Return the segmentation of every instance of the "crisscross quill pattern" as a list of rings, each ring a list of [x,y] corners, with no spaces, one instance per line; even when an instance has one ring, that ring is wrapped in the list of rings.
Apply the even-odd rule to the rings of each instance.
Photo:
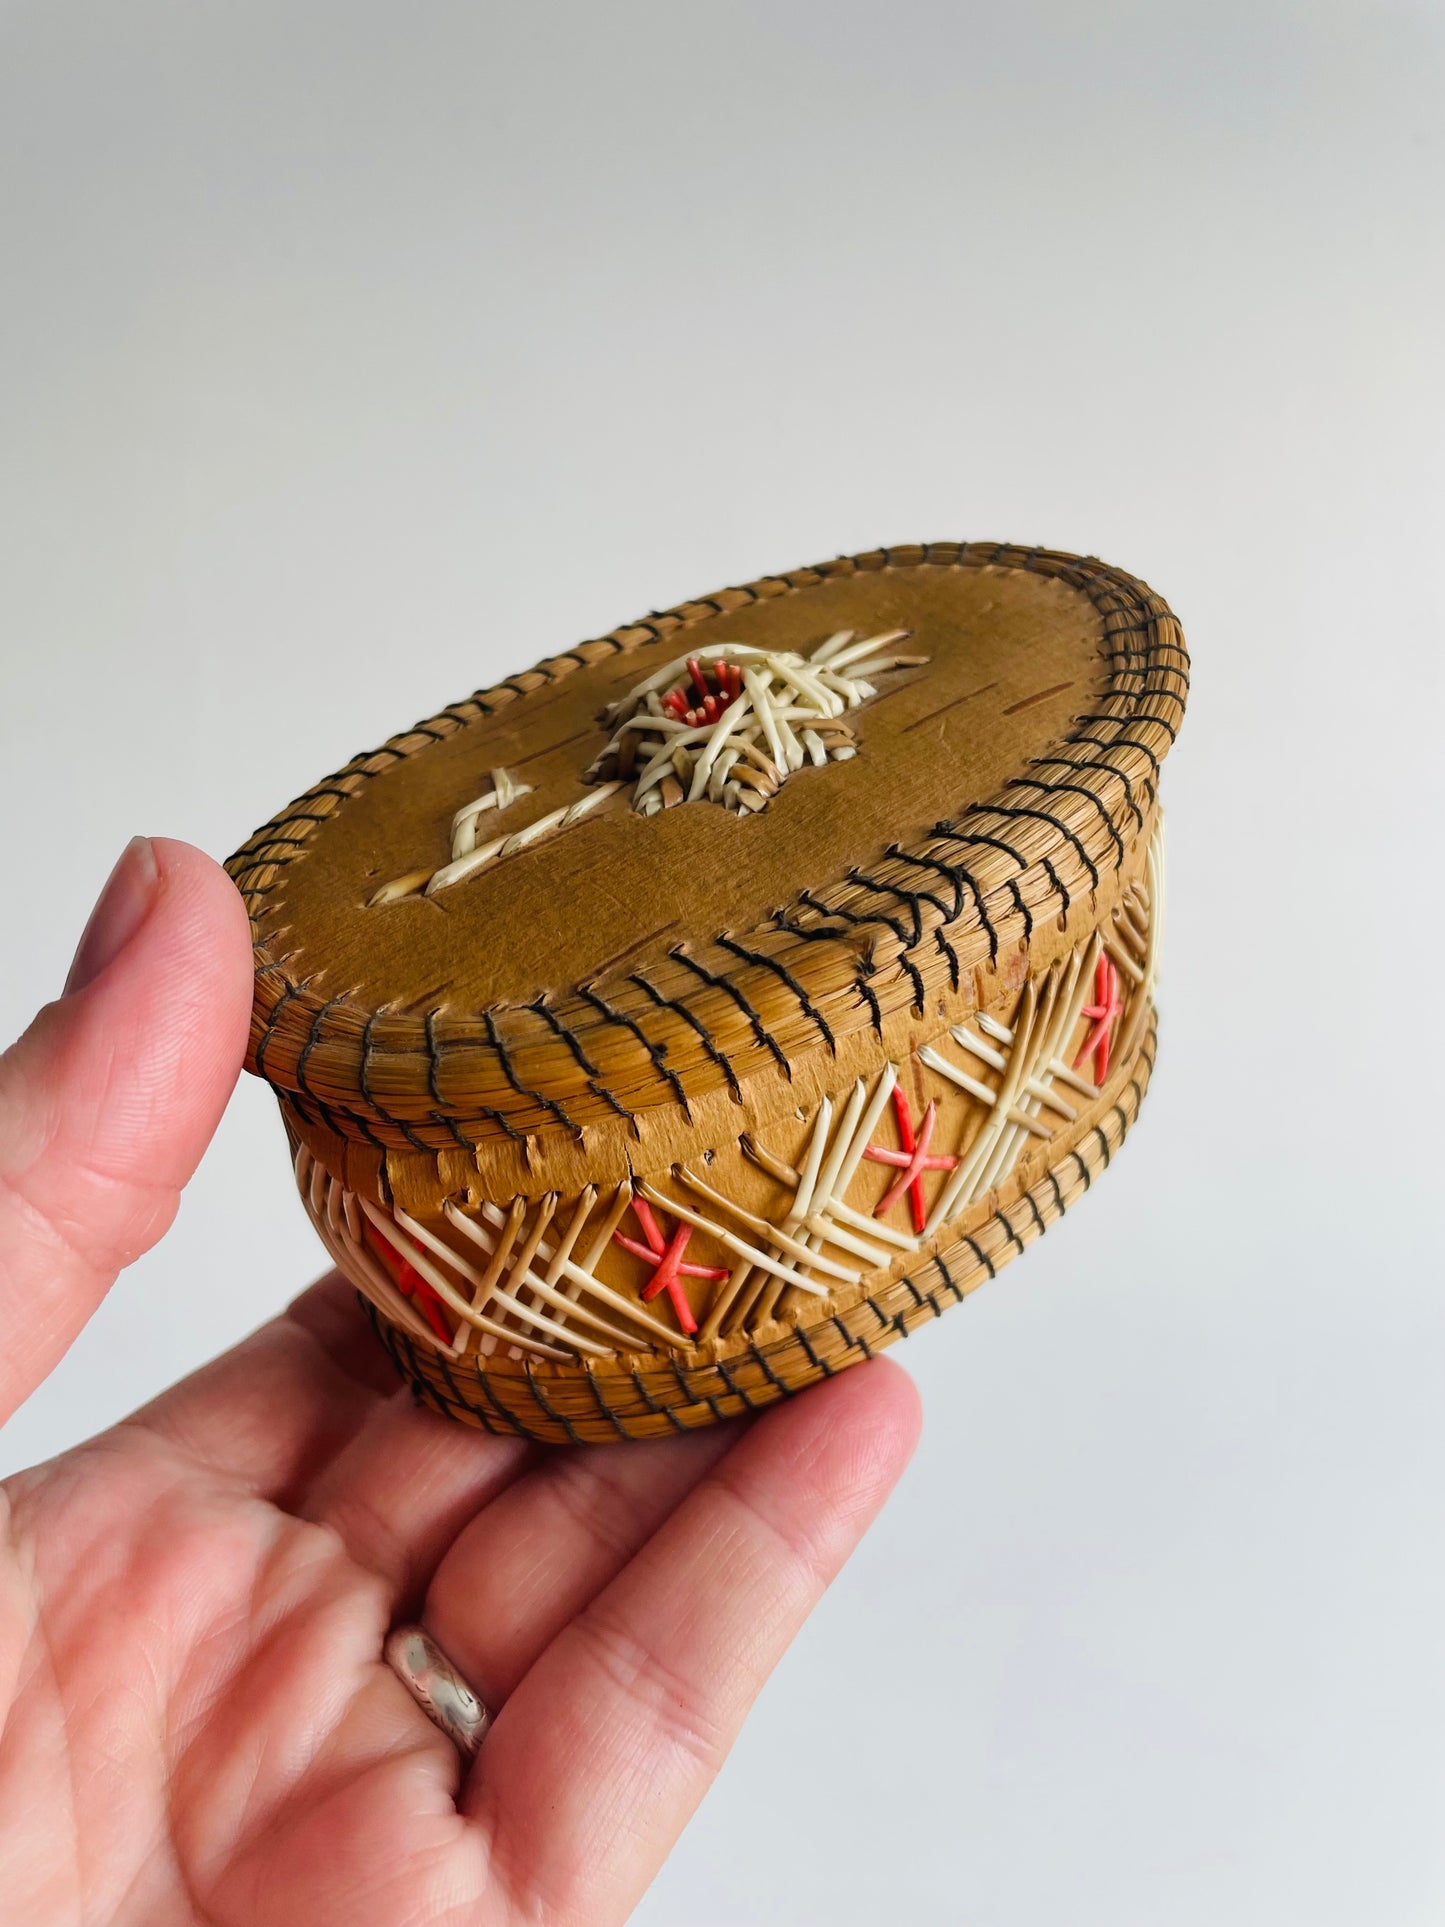
[[[981,1012],[915,1052],[919,1071],[971,1099],[946,1154],[931,1161],[923,1175],[935,1185],[922,1230],[887,1221],[899,1194],[896,1182],[869,1212],[851,1191],[898,1088],[902,1066],[890,1062],[837,1103],[825,1096],[814,1113],[797,1167],[750,1137],[742,1147],[789,1195],[779,1216],[765,1218],[681,1162],[664,1182],[623,1183],[601,1198],[593,1185],[565,1202],[558,1194],[468,1207],[449,1199],[441,1226],[425,1226],[394,1204],[386,1209],[344,1188],[302,1146],[296,1153],[296,1179],[310,1216],[334,1260],[384,1316],[414,1339],[457,1360],[470,1353],[566,1362],[707,1347],[729,1332],[752,1331],[808,1301],[821,1301],[942,1242],[947,1232],[1005,1184],[1030,1145],[1071,1126],[1102,1093],[1084,1072],[1091,996],[1104,958],[1124,985],[1110,1047],[1115,1063],[1130,1062],[1151,1012],[1164,910],[1164,862],[1161,820],[1151,838],[1144,877],[1128,888],[1109,922],[1022,992],[1010,1024]],[[690,1284],[718,1280],[692,1331],[659,1316],[642,1299],[646,1276],[621,1287],[597,1275],[602,1258],[615,1244],[643,1258],[638,1242],[619,1230],[636,1201],[702,1233],[731,1258],[731,1268],[688,1265]]]

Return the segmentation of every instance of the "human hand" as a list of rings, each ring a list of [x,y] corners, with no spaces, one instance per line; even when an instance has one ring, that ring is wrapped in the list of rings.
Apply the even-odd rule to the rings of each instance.
[[[342,1927],[492,1926],[603,1927],[627,1917],[715,1774],[763,1681],[902,1473],[919,1424],[911,1381],[886,1359],[857,1368],[760,1419],[648,1444],[552,1451],[471,1431],[417,1409],[397,1384],[343,1280],[331,1275],[244,1343],[105,1434],[0,1487],[0,1884],[7,1927]],[[66,991],[0,1061],[0,1421],[52,1370],[122,1267],[159,1239],[222,1110],[243,1056],[251,994],[250,940],[239,899],[219,869],[185,844],[132,844],[85,934]],[[380,1658],[388,1625],[418,1616],[498,1715],[470,1772]]]

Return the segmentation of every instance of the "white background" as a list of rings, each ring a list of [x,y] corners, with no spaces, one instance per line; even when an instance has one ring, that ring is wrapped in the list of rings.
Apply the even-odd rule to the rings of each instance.
[[[1195,697],[1166,782],[1174,862],[1160,1070],[1139,1130],[1108,1179],[1023,1265],[905,1347],[927,1403],[926,1439],[899,1497],[770,1687],[729,1768],[637,1918],[649,1927],[1403,1927],[1445,1919],[1445,1319],[1439,1226],[1442,388],[1445,11],[1439,4],[935,5],[424,3],[0,3],[0,649],[0,815],[6,832],[0,1025],[13,1034],[58,986],[93,893],[132,831],[185,835],[220,855],[322,771],[475,686],[683,595],[883,541],[1002,537],[1099,553],[1148,578],[1180,612],[1196,656]],[[0,1440],[7,1469],[76,1440],[262,1319],[318,1268],[268,1093],[246,1080],[166,1245],[125,1277],[65,1364]]]

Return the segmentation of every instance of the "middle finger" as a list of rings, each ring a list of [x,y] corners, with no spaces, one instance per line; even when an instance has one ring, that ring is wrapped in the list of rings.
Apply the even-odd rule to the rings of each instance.
[[[712,1465],[737,1441],[741,1426],[735,1421],[656,1441],[556,1449],[526,1471],[471,1521],[439,1564],[429,1588],[422,1617],[429,1632],[490,1708],[495,1711],[560,1630],[614,1578]]]

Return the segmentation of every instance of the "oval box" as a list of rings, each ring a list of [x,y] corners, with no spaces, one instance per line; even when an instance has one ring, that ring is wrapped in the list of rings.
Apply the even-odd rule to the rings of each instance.
[[[257,967],[249,1066],[277,1090],[307,1211],[335,1262],[358,1289],[398,1369],[427,1404],[456,1419],[553,1442],[649,1437],[754,1409],[872,1355],[989,1279],[1091,1186],[1130,1129],[1151,1073],[1164,882],[1157,779],[1183,713],[1189,665],[1177,621],[1142,583],[1097,561],[1036,549],[945,543],[877,551],[726,590],[616,630],[458,702],[323,780],[248,841],[228,865],[251,911]]]

